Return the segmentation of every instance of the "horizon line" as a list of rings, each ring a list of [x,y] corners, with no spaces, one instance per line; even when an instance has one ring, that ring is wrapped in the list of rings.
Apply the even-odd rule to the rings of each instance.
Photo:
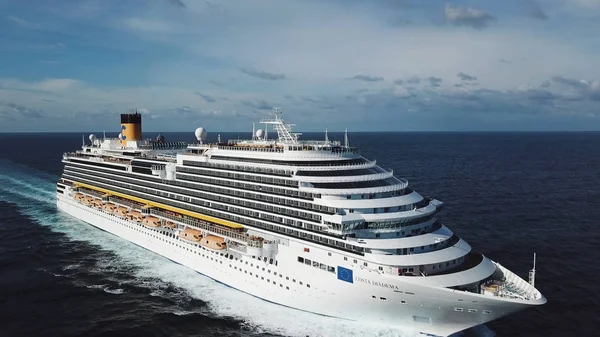
[[[600,132],[600,130],[415,130],[393,131],[354,131],[348,130],[348,133],[428,133],[593,133]],[[103,133],[106,131],[94,131],[87,130],[83,131],[1,131],[0,134],[70,134],[93,133]],[[193,131],[151,131],[144,131],[141,133],[189,133],[193,135]],[[211,131],[210,134],[223,133],[246,133],[251,134],[251,131]],[[303,131],[299,133],[325,133],[325,131]],[[327,131],[330,133],[345,133],[342,129],[341,131]],[[111,131],[110,133],[115,133],[115,131]]]

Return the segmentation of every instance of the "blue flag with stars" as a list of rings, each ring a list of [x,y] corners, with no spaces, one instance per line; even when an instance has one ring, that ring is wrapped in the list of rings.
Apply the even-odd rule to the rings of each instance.
[[[338,265],[337,276],[338,279],[346,282],[353,283],[353,271],[350,269],[349,269],[339,266]]]

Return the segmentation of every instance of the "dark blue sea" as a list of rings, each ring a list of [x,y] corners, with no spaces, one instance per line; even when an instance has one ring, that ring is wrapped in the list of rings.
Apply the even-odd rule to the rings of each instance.
[[[358,323],[335,320],[280,307],[236,291],[57,211],[55,204],[55,183],[62,171],[61,158],[63,152],[75,150],[81,145],[81,134],[0,134],[0,336],[169,336],[261,336],[339,337],[354,336],[411,336],[408,332],[364,326]],[[443,222],[468,241],[473,247],[527,279],[534,251],[538,257],[536,285],[547,298],[548,303],[467,331],[464,336],[520,336],[537,337],[598,336],[600,329],[600,237],[599,223],[600,185],[600,133],[350,133],[350,143],[360,147],[364,156],[408,179],[411,186],[423,195],[437,198],[447,203],[442,215]],[[167,140],[193,141],[193,133],[165,134]],[[305,134],[306,138],[323,138],[322,134]],[[236,134],[222,134],[222,138],[236,138]],[[341,134],[330,134],[330,138],[342,139]]]

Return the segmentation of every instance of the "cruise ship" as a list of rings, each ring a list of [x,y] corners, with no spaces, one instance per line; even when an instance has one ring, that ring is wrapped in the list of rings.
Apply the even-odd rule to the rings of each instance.
[[[546,302],[546,298],[535,288],[535,259],[527,281],[474,249],[439,220],[442,201],[424,197],[409,187],[408,182],[361,155],[358,148],[349,145],[347,131],[342,142],[329,140],[326,131],[322,140],[301,140],[301,134],[292,132],[292,125],[283,121],[281,109],[275,109],[249,139],[208,142],[205,128],[195,129],[195,143],[169,142],[161,136],[155,139],[143,139],[141,113],[121,114],[121,133],[115,138],[90,136],[83,140],[82,149],[63,154],[64,171],[57,184],[57,205],[59,209],[87,223],[138,245],[238,290],[277,304],[321,315],[394,328],[415,330],[425,335],[446,336]]]

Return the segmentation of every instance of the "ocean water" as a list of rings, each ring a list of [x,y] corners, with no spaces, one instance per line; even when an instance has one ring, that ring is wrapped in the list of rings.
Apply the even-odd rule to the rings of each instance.
[[[0,134],[0,336],[292,336],[296,337],[397,336],[415,336],[413,331],[390,329],[318,316],[271,304],[234,290],[57,211],[55,204],[55,183],[62,171],[62,152],[75,150],[81,143],[81,134]],[[476,248],[526,279],[534,251],[538,254],[536,285],[547,298],[548,303],[467,331],[463,336],[597,336],[600,325],[600,282],[600,232],[597,228],[600,197],[600,133],[350,133],[350,143],[360,147],[364,156],[408,179],[411,186],[423,195],[438,198],[446,203],[441,220]],[[165,134],[167,140],[192,140],[193,134]],[[306,138],[323,138],[322,134],[305,134]],[[224,134],[222,139],[237,138],[238,134]],[[342,139],[342,135],[330,133],[330,139]]]

